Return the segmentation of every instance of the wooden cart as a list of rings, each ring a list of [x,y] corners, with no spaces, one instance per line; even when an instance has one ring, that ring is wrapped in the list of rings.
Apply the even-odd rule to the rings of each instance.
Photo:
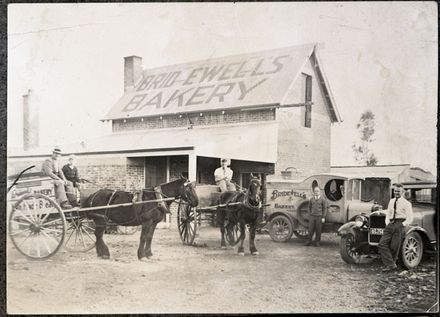
[[[63,246],[67,250],[73,252],[85,252],[94,248],[96,243],[94,232],[95,228],[94,221],[87,217],[88,211],[155,202],[173,200],[175,198],[170,198],[105,206],[81,208],[75,208],[64,211],[56,201],[52,179],[39,173],[27,173],[20,177],[9,187],[7,205],[9,238],[18,251],[27,257],[33,259],[46,259],[52,256]],[[80,200],[85,201],[84,197]]]
[[[196,190],[199,200],[199,205],[196,207],[192,207],[181,201],[178,206],[177,219],[177,223],[180,237],[184,245],[193,245],[195,240],[196,235],[198,228],[202,222],[207,221],[214,223],[216,222],[216,212],[218,207],[225,207],[226,205],[219,204],[219,200],[221,193],[219,187],[215,185],[197,185]],[[226,239],[229,244],[233,246],[240,233],[240,230],[238,224],[230,228],[226,228]],[[241,205],[241,203],[232,203],[227,206]],[[268,205],[262,205],[262,208]]]

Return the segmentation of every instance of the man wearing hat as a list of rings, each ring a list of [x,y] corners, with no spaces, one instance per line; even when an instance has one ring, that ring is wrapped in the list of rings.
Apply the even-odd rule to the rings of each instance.
[[[228,163],[228,159],[222,159],[221,162],[221,167],[217,168],[214,173],[215,180],[216,184],[220,187],[221,192],[230,191],[234,191],[236,190],[235,186],[231,181],[233,175],[233,171],[228,167],[227,168]]]
[[[53,182],[55,186],[55,194],[58,202],[63,209],[70,209],[73,207],[69,202],[67,195],[68,194],[73,198],[71,202],[75,203],[74,194],[74,188],[72,183],[66,179],[64,174],[59,166],[59,159],[61,156],[61,151],[59,147],[55,147],[52,153],[52,156],[44,161],[42,165],[42,171],[48,176],[53,179]]]
[[[67,180],[73,183],[73,186],[79,189],[80,187],[81,179],[80,179],[77,167],[74,165],[75,159],[75,155],[71,154],[68,159],[68,163],[67,164],[63,166],[62,170]]]

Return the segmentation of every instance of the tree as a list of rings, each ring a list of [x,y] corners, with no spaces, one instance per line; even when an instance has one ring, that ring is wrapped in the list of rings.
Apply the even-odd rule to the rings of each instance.
[[[362,114],[358,123],[356,127],[360,135],[360,143],[354,143],[352,147],[354,152],[354,157],[356,161],[362,163],[367,166],[374,166],[378,164],[378,159],[370,149],[370,144],[374,141],[373,137],[375,130],[375,115],[371,110],[367,110]]]

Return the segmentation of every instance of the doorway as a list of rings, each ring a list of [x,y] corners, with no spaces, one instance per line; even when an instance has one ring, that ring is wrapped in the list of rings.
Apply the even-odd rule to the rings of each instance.
[[[157,157],[146,157],[145,166],[145,186],[146,188],[159,185],[159,184],[166,183],[167,179],[167,161],[166,157],[155,156]]]

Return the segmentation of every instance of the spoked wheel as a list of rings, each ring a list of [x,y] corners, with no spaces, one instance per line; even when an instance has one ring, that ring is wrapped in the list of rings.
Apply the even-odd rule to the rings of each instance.
[[[400,252],[401,261],[406,269],[413,269],[417,267],[420,263],[422,259],[423,255],[423,241],[419,233],[415,232],[412,232],[407,235],[403,241]]]
[[[240,226],[238,223],[236,223],[232,225],[226,227],[226,241],[227,241],[229,245],[235,245],[236,242],[241,233]]]
[[[358,252],[354,251],[355,241],[355,237],[350,233],[342,237],[340,243],[340,253],[341,257],[344,261],[345,262],[349,264],[356,264],[360,262],[361,256]]]
[[[83,214],[81,215],[79,211],[73,211],[66,215],[67,228],[66,237],[64,245],[65,249],[71,252],[86,252],[94,248],[96,244],[95,229],[95,224],[93,220],[86,218]]]
[[[272,240],[276,242],[284,242],[289,241],[293,233],[292,224],[288,217],[283,215],[279,215],[274,217],[271,221],[269,225],[269,233]]]
[[[65,237],[66,227],[66,221],[62,210],[58,204],[52,199],[42,194],[30,194],[24,196],[14,205],[9,218],[9,234],[12,242],[18,251],[27,257],[33,259],[45,259],[50,257],[56,253],[62,245]]]
[[[179,233],[181,239],[184,245],[192,245],[194,241],[196,235],[197,225],[197,212],[196,208],[192,207],[186,203],[180,202],[178,208],[177,220]]]

